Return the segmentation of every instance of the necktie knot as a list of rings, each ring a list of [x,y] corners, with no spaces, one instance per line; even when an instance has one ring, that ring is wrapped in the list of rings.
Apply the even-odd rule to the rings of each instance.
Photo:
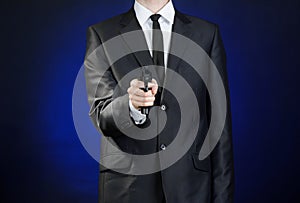
[[[154,22],[158,22],[158,19],[162,16],[159,14],[154,14],[150,16],[151,20]]]

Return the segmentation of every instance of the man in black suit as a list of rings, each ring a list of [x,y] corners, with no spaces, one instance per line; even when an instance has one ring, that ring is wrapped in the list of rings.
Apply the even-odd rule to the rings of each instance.
[[[136,0],[133,8],[125,13],[89,27],[87,35],[87,48],[85,62],[85,74],[90,108],[90,116],[97,129],[105,136],[105,140],[101,142],[101,161],[99,183],[99,203],[106,203],[213,203],[232,203],[234,186],[232,142],[231,131],[231,121],[225,53],[217,25],[204,20],[183,14],[175,10],[171,0]],[[222,130],[218,139],[210,139],[207,143],[215,143],[207,155],[201,160],[198,155],[201,154],[201,147],[206,144],[205,139],[215,115],[212,106],[220,106],[217,101],[211,101],[209,87],[217,81],[212,75],[209,63],[204,63],[201,67],[208,69],[206,79],[202,78],[186,59],[195,54],[209,57],[215,66],[224,86],[226,101],[226,111]],[[153,79],[148,83],[149,91],[142,90],[145,84],[140,77],[142,68],[150,67],[148,71],[152,73]],[[136,157],[145,156],[149,154],[153,155],[153,159],[144,161],[139,165]],[[179,84],[181,80],[178,75],[186,80],[189,87],[181,90]],[[176,135],[180,132],[182,123],[185,123],[183,138],[177,140]],[[193,96],[197,102],[197,108],[189,104]],[[143,114],[140,109],[147,107],[150,111],[149,115]],[[170,89],[175,86],[179,91],[179,98]],[[204,51],[195,51],[190,44],[199,46]],[[177,157],[176,151],[184,152]],[[189,88],[194,94],[187,94]],[[196,125],[195,138],[192,135]],[[187,38],[192,43],[184,43]],[[165,156],[168,150],[174,151]],[[173,142],[177,142],[174,148]],[[123,57],[114,57],[118,55]],[[198,116],[201,111],[201,117]],[[110,148],[106,146],[115,146]]]

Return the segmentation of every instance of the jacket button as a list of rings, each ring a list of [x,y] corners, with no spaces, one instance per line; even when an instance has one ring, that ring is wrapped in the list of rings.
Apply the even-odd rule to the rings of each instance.
[[[160,148],[161,150],[165,150],[166,148],[167,147],[163,144],[161,144]]]
[[[166,105],[162,104],[160,108],[161,108],[162,111],[165,111],[166,109]]]

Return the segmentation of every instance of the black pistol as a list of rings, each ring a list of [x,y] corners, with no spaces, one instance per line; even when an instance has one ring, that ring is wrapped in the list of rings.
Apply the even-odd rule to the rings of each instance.
[[[146,92],[152,89],[148,87],[148,83],[152,81],[152,75],[150,71],[145,67],[143,67],[142,70],[142,74],[141,81],[145,82],[144,83],[144,88],[140,88],[145,92]],[[141,113],[147,115],[149,114],[149,108],[151,107],[141,107]]]

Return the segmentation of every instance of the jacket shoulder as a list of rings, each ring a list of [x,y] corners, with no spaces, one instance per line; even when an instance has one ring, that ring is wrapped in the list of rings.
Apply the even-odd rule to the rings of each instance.
[[[183,14],[187,17],[186,18],[190,20],[191,24],[196,31],[198,27],[199,29],[204,30],[208,32],[215,32],[215,31],[218,26],[217,24],[207,20],[197,17],[185,14]]]
[[[216,34],[218,29],[218,25],[212,22],[205,20],[201,18],[185,14],[182,14],[182,20],[183,18],[185,22],[187,22],[189,26],[192,31],[193,35],[190,36],[191,41],[192,40],[202,47],[207,53],[208,54],[210,54],[214,40]]]
[[[115,36],[119,34],[119,31],[121,27],[120,22],[123,18],[126,13],[121,13],[123,14],[120,14],[105,20],[89,26],[88,29],[93,29],[98,35],[104,41]]]

